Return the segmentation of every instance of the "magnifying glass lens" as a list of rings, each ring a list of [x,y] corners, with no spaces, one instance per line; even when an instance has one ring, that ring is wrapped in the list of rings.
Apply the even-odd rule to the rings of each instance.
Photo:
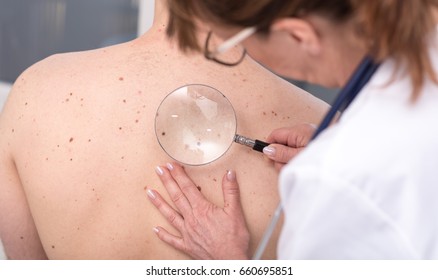
[[[162,102],[157,111],[155,122],[155,129],[158,141],[166,153],[174,159],[180,162],[191,165],[199,165],[211,162],[223,155],[230,147],[236,133],[236,118],[234,110],[228,99],[219,91],[211,87],[204,85],[188,85],[177,89],[169,94]]]

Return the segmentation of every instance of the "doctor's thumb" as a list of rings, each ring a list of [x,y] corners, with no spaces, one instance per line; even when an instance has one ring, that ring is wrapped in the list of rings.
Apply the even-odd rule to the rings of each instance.
[[[263,153],[269,158],[275,162],[278,163],[286,164],[288,162],[299,153],[302,149],[303,148],[294,148],[278,144],[271,144],[263,149]]]
[[[228,170],[226,174],[224,176],[222,182],[222,187],[224,199],[224,208],[231,208],[231,210],[235,210],[237,206],[237,208],[241,208],[240,199],[240,192],[238,183],[236,178],[236,174],[235,171],[229,170]]]

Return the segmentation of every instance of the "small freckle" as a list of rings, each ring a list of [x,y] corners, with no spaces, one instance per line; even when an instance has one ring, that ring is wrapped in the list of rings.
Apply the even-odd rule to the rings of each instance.
[[[147,190],[147,186],[146,187],[145,185],[144,190]]]
[[[12,133],[14,133],[14,131],[16,130],[12,129]]]
[[[80,101],[83,101],[85,99],[81,98]]]
[[[88,139],[88,142],[91,142],[91,139]]]
[[[25,105],[26,106],[29,104],[26,102]]]
[[[212,179],[214,180],[212,181],[217,182],[217,179],[215,178]]]
[[[20,236],[20,239],[23,240],[25,238],[22,236]]]
[[[47,161],[48,161],[48,158],[44,159]]]
[[[58,149],[60,146],[61,145],[57,145]]]
[[[77,230],[80,230],[80,227],[77,227]]]
[[[266,115],[266,112],[263,112],[263,115]]]
[[[70,161],[73,161],[72,157],[71,159],[70,157]]]
[[[93,191],[95,191],[94,187],[92,190]]]
[[[125,79],[123,77],[119,77],[119,81],[123,81]]]
[[[136,118],[135,123],[138,123],[140,121],[137,119]]]
[[[137,114],[140,114],[140,111],[137,111]]]
[[[122,161],[125,157],[123,156],[121,157]]]
[[[55,247],[54,245],[51,246],[53,250]]]
[[[126,99],[125,100],[124,98],[123,103],[126,103]]]
[[[246,79],[242,79],[243,82],[246,82],[248,80]]]
[[[69,102],[69,98],[68,98],[64,101]]]
[[[200,146],[201,144],[201,142],[197,142],[197,146]]]
[[[72,96],[73,94],[71,91],[69,95]]]
[[[74,139],[72,136],[69,140],[69,142],[72,142]]]

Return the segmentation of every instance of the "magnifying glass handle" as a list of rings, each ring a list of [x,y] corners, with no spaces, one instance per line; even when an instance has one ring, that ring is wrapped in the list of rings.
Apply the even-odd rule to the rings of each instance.
[[[250,147],[254,150],[261,152],[263,152],[263,148],[271,144],[258,140],[254,140],[240,135],[236,134],[234,138],[234,142]]]

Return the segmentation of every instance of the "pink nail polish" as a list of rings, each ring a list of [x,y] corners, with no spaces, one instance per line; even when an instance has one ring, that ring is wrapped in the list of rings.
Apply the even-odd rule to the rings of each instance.
[[[148,196],[152,199],[156,199],[156,196],[152,190],[149,189],[146,191]]]
[[[155,169],[156,173],[161,176],[161,175],[165,174],[164,173],[161,167],[159,166],[158,165]]]
[[[173,165],[171,163],[167,163],[166,165],[167,167],[170,171],[174,169]]]

